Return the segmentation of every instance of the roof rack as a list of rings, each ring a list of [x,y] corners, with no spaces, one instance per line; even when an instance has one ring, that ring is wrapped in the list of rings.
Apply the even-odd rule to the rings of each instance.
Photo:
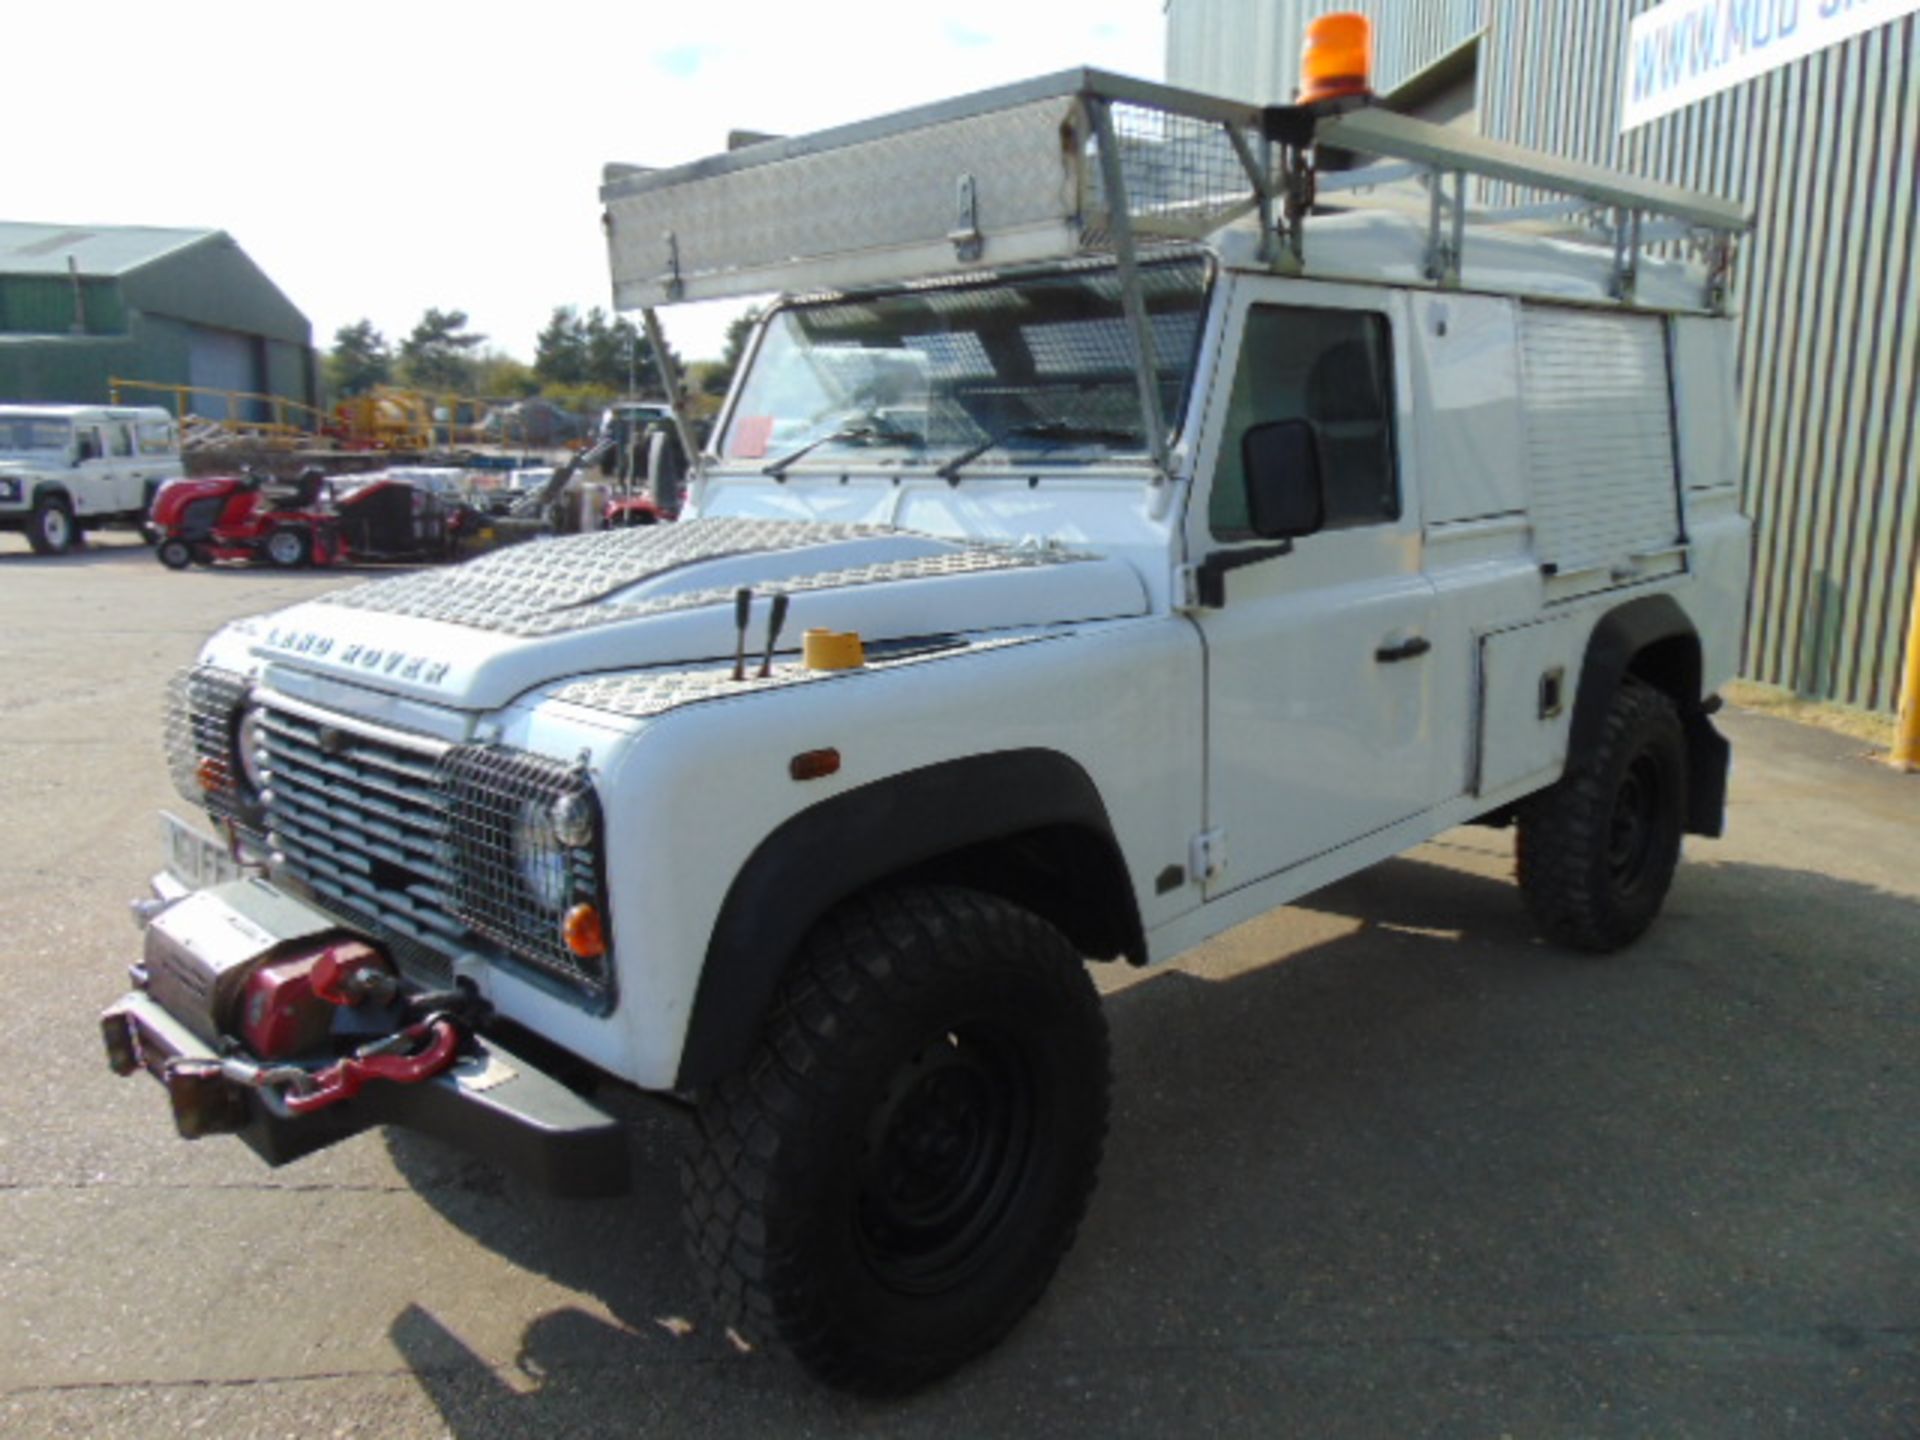
[[[1730,202],[1341,101],[1319,106],[1255,106],[1091,69],[1076,69],[803,137],[769,140],[668,171],[608,165],[602,192],[617,305],[624,309],[776,291],[842,289],[1122,250],[1128,241],[1196,240],[1238,217],[1255,213],[1282,269],[1304,257],[1303,220],[1318,200],[1393,176],[1417,176],[1432,196],[1435,284],[1459,283],[1469,226],[1569,213],[1604,219],[1619,257],[1619,299],[1632,301],[1631,275],[1643,245],[1687,235],[1710,249],[1748,226],[1747,214]],[[1476,212],[1463,203],[1467,176],[1554,196],[1549,205]],[[1336,151],[1401,162],[1400,168],[1341,173],[1325,162]]]
[[[1614,249],[1612,295],[1632,305],[1641,250],[1659,240],[1684,239],[1708,257],[1703,309],[1723,308],[1732,236],[1749,225],[1747,214],[1729,202],[1444,128],[1344,99],[1311,106],[1255,106],[1083,67],[802,137],[768,140],[671,170],[608,165],[601,193],[616,307],[641,310],[658,348],[657,305],[773,292],[848,290],[1102,254],[1118,261],[1149,435],[1163,436],[1149,329],[1135,271],[1141,246],[1200,239],[1240,217],[1257,216],[1261,258],[1279,271],[1298,271],[1306,261],[1306,218],[1319,200],[1393,178],[1412,178],[1427,190],[1429,236],[1426,278],[1441,288],[1461,285],[1469,260],[1468,225],[1560,214],[1603,227]],[[1467,177],[1552,197],[1505,211],[1470,210]],[[1390,163],[1345,170],[1357,154]]]

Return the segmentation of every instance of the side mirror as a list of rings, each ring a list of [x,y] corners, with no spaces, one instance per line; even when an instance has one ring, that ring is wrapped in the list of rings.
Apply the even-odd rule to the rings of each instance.
[[[1325,524],[1324,482],[1318,433],[1310,422],[1296,419],[1267,422],[1249,428],[1242,437],[1242,457],[1250,526],[1256,536],[1269,539],[1291,539],[1318,532]]]

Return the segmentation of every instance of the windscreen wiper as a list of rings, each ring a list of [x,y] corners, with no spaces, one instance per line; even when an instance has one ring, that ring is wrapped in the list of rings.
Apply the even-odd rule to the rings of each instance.
[[[1014,437],[1066,442],[1075,441],[1103,441],[1116,444],[1140,444],[1141,438],[1137,432],[1056,420],[1021,422],[1007,427],[974,444],[942,464],[935,472],[942,480],[955,481],[960,470],[987,451]]]
[[[763,466],[761,473],[781,478],[789,467],[819,447],[831,443],[899,444],[924,445],[924,438],[916,432],[880,423],[863,423],[844,428],[817,438]]]

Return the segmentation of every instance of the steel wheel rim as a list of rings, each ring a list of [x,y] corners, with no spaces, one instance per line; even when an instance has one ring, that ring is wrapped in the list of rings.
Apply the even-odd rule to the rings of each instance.
[[[1649,871],[1659,836],[1659,820],[1664,792],[1664,777],[1655,756],[1644,752],[1636,756],[1621,779],[1609,823],[1607,858],[1608,869],[1623,894],[1637,889]]]
[[[42,525],[42,532],[51,548],[58,550],[67,548],[71,540],[71,523],[65,511],[57,506],[50,506],[45,510]]]
[[[268,539],[269,556],[282,565],[296,563],[304,557],[304,546],[299,536],[292,533],[283,531],[275,534]]]
[[[928,1294],[948,1290],[974,1272],[995,1250],[993,1240],[1011,1210],[1030,1166],[1037,1096],[1029,1068],[1009,1038],[993,1027],[970,1026],[939,1034],[893,1072],[871,1112],[857,1169],[855,1236],[859,1251],[877,1280],[898,1292]]]

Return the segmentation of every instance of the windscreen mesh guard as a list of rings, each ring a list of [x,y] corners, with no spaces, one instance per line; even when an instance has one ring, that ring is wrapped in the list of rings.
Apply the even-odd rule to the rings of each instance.
[[[607,954],[583,959],[568,948],[562,927],[572,907],[591,903],[606,919],[599,805],[586,770],[502,746],[455,746],[441,761],[441,789],[448,811],[448,844],[452,853],[452,908],[466,927],[535,965],[603,999],[611,997],[612,979]]]
[[[1131,224],[1144,236],[1197,239],[1255,208],[1257,191],[1241,154],[1256,156],[1261,142],[1257,125],[1223,123],[1215,117],[1184,114],[1164,107],[1134,103],[1115,103],[1111,115]],[[1109,244],[1110,204],[1099,165],[1090,165],[1086,172],[1090,192],[1084,241],[1090,248]]]

